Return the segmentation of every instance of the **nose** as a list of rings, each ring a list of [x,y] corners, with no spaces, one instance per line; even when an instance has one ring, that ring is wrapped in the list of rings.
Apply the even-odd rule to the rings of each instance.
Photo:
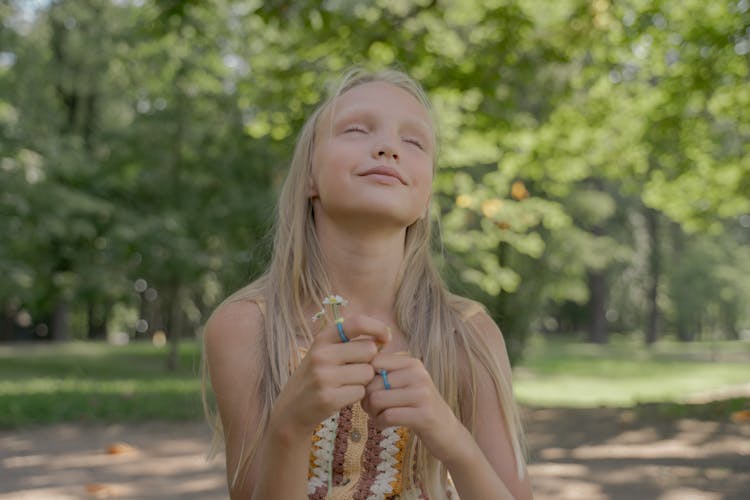
[[[377,159],[386,158],[386,159],[391,158],[398,161],[399,157],[397,150],[387,141],[381,141],[376,143],[373,147],[373,158]]]

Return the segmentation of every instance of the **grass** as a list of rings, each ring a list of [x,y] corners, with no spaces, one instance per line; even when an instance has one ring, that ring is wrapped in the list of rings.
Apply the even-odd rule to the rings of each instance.
[[[0,427],[11,427],[67,421],[101,421],[174,420],[197,419],[203,417],[200,400],[199,347],[193,342],[182,344],[180,352],[180,369],[174,372],[166,371],[167,347],[158,348],[146,343],[115,346],[104,343],[73,342],[64,344],[40,345],[0,345]]]
[[[514,387],[518,400],[524,404],[536,406],[577,406],[582,407],[611,406],[625,407],[656,402],[680,405],[692,396],[738,384],[750,384],[750,342],[737,341],[688,344],[664,340],[650,349],[634,341],[615,338],[609,345],[596,345],[535,337],[530,341],[524,361],[514,370]]]
[[[165,370],[167,348],[144,343],[116,346],[103,343],[73,342],[64,344],[0,345],[0,427],[4,428],[69,421],[95,421],[116,422],[146,420],[193,420],[202,418],[199,369],[200,354],[198,345],[192,342],[182,343],[180,355],[181,367],[176,373]],[[650,350],[632,341],[615,338],[611,344],[604,346],[536,337],[531,340],[522,364],[515,368],[514,379],[516,395],[522,404],[537,406],[638,406],[648,412],[666,416],[713,415],[750,407],[750,398],[736,398],[700,406],[683,404],[687,396],[738,384],[750,384],[750,342],[722,342],[685,344],[663,341]]]

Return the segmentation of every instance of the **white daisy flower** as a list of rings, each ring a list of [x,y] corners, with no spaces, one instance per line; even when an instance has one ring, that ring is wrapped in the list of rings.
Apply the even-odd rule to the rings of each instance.
[[[330,305],[339,305],[344,306],[347,302],[344,298],[339,295],[329,295],[323,299],[323,304]]]

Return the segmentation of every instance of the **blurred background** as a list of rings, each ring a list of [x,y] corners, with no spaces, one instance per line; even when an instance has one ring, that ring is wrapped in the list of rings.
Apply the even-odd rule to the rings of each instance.
[[[0,427],[79,420],[200,419],[198,367],[201,325],[221,299],[259,274],[267,261],[275,200],[300,126],[330,84],[353,64],[375,69],[394,65],[422,81],[434,104],[441,142],[433,210],[444,242],[435,250],[451,289],[482,301],[503,330],[515,368],[517,397],[529,408],[667,405],[666,413],[724,420],[750,409],[750,8],[748,0],[454,0],[298,1],[212,0],[0,0],[0,373]]]

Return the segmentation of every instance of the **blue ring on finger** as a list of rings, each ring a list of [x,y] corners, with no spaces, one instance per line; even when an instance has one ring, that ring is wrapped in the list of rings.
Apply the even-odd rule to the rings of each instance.
[[[382,369],[381,371],[380,369],[380,374],[383,380],[384,384],[385,390],[390,390],[391,386],[388,380],[387,373],[386,369]]]
[[[342,322],[337,321],[336,324],[339,335],[340,338],[343,343],[349,342],[350,340],[346,335],[344,332]]]

